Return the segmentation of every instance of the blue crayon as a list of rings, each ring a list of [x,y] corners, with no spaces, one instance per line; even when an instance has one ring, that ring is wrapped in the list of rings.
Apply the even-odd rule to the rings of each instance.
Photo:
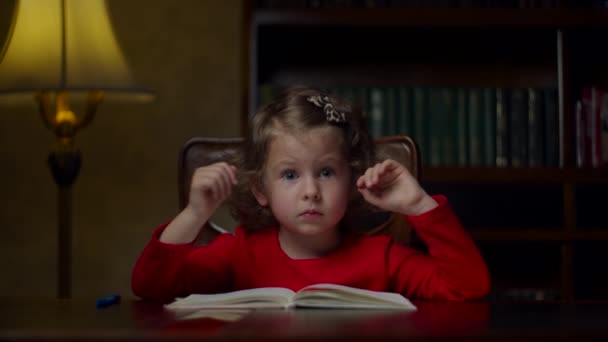
[[[114,304],[118,304],[120,302],[121,296],[119,295],[111,295],[97,300],[96,303],[96,308],[102,308],[110,306]]]

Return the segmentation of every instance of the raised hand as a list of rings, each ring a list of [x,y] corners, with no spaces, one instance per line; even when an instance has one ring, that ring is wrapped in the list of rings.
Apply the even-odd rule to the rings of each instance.
[[[367,169],[365,173],[357,180],[356,185],[359,191],[367,202],[375,206],[384,210],[401,213],[407,215],[418,215],[434,208],[437,206],[436,201],[425,192],[416,180],[402,164],[390,159],[388,159]]]
[[[187,243],[193,241],[197,236],[201,228],[213,214],[222,203],[230,196],[233,186],[237,184],[236,169],[235,167],[224,162],[220,162],[196,169],[192,177],[188,205],[170,223],[165,229],[160,237],[160,241],[168,243]]]
[[[233,186],[237,184],[236,167],[225,162],[220,162],[196,169],[192,177],[189,196],[188,209],[198,216],[211,216],[220,205],[230,196]]]

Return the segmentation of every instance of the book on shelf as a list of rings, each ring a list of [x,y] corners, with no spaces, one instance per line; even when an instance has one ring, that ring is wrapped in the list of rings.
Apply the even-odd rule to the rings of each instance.
[[[561,163],[560,158],[560,117],[558,107],[558,92],[557,88],[545,88],[543,91],[544,127],[545,125],[544,133],[544,166],[551,167],[559,167]]]
[[[527,117],[528,121],[527,125],[528,127],[528,166],[533,167],[538,167],[543,165],[543,157],[544,153],[543,149],[544,143],[544,113],[542,97],[542,92],[538,89],[532,88],[528,88],[528,113]]]
[[[509,133],[510,135],[508,140],[510,144],[510,166],[515,167],[527,167],[528,161],[528,97],[526,90],[522,88],[516,88],[511,90],[510,103],[509,127],[510,127]]]
[[[557,88],[551,87],[528,87],[512,88],[490,87],[436,87],[416,85],[341,85],[327,90],[363,111],[371,136],[376,137],[406,134],[414,138],[424,159],[422,164],[434,167],[558,167],[560,163],[560,134],[561,126],[558,108]],[[589,150],[585,159],[591,167],[591,147],[593,142],[594,166],[608,163],[608,147],[604,147],[608,142],[608,98],[605,91],[595,90],[582,99],[582,111],[577,115],[585,115],[576,121],[587,140],[579,144]],[[281,89],[277,85],[263,84],[258,88],[260,105],[267,103]],[[590,119],[596,124],[587,128]],[[593,118],[589,117],[588,113],[595,113]]]
[[[482,151],[485,152],[483,141],[484,137],[482,129],[485,127],[482,124],[482,103],[482,94],[480,89],[470,89],[468,93],[468,110],[467,112],[468,116],[467,120],[468,124],[468,135],[469,139],[468,146],[468,161],[470,166],[477,167],[481,166],[485,164],[483,157]],[[492,133],[492,140],[494,136]]]
[[[412,135],[414,131],[413,128],[413,98],[412,91],[411,87],[403,86],[398,87],[397,105],[398,121],[397,119],[398,126],[397,130],[398,134],[405,134]]]
[[[397,109],[397,89],[394,87],[386,87],[383,89],[384,93],[384,116],[383,130],[382,135],[394,135],[399,133],[397,130],[397,118],[398,114]]]
[[[440,107],[443,112],[443,122],[441,123],[442,131],[441,129],[442,134],[440,146],[441,153],[440,164],[442,166],[455,166],[459,158],[457,146],[458,142],[458,122],[457,113],[456,90],[453,88],[440,88]]]
[[[192,294],[164,306],[168,309],[173,310],[214,309],[239,309],[296,308],[300,307],[307,308],[334,308],[357,309],[404,310],[413,311],[417,309],[408,299],[397,293],[373,291],[335,284],[315,284],[303,288],[296,292],[286,288],[276,287],[268,287],[249,289],[217,294]]]
[[[468,146],[474,144],[473,136],[469,143],[468,134],[468,126],[467,105],[467,89],[463,88],[459,88],[455,90],[456,94],[455,114],[456,120],[456,135],[455,133],[457,156],[456,161],[456,165],[460,167],[465,167],[469,165]],[[481,148],[478,139],[477,142],[477,149]],[[480,138],[477,134],[477,139]]]
[[[495,165],[498,167],[507,167],[509,164],[509,121],[509,114],[510,112],[507,106],[509,102],[509,94],[507,90],[498,88],[496,92],[496,97],[495,101],[496,109],[496,141],[495,145],[496,151],[496,160]]]
[[[483,147],[482,160],[482,164],[488,167],[492,167],[496,165],[496,112],[497,108],[496,103],[496,89],[487,87],[481,90],[481,95],[482,99],[481,102],[482,106],[480,120],[481,124],[481,134],[482,136],[480,140]]]
[[[593,86],[583,88],[582,98],[577,102],[575,115],[576,125],[576,140],[577,162],[577,167],[601,167],[608,164],[608,92]]]
[[[427,144],[430,155],[428,165],[432,167],[440,167],[443,157],[442,149],[444,136],[444,126],[447,125],[447,116],[442,104],[442,95],[439,89],[435,88],[429,88],[428,97],[428,110],[426,119],[428,122],[428,140]]]
[[[423,161],[423,165],[428,165],[430,162],[430,149],[429,138],[428,115],[429,107],[428,92],[426,88],[420,87],[413,87],[413,126],[414,138],[417,143],[422,155]]]

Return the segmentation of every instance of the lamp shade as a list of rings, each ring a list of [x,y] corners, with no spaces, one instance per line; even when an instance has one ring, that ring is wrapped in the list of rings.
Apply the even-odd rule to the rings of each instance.
[[[43,91],[86,91],[97,90],[107,92],[125,92],[150,98],[152,93],[138,87],[131,74],[125,59],[113,33],[105,0],[17,0],[15,10],[8,38],[0,56],[0,93],[13,93]]]

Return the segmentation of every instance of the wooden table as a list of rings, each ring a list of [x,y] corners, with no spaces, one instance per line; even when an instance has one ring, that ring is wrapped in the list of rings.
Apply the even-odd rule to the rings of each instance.
[[[161,305],[142,301],[124,301],[120,304],[97,310],[94,300],[12,299],[0,299],[0,340],[54,340],[59,341],[82,340],[115,340],[119,341],[138,340],[208,340],[219,341],[242,340],[277,341],[311,341],[326,340],[373,341],[386,340],[425,341],[429,340],[504,341],[600,340],[608,341],[608,303],[585,303],[569,304],[551,303],[415,302],[419,310],[415,312],[365,311],[305,309],[289,310],[265,310],[251,311],[235,321],[224,321],[207,317],[183,319],[163,309]],[[208,312],[215,315],[222,312]]]

